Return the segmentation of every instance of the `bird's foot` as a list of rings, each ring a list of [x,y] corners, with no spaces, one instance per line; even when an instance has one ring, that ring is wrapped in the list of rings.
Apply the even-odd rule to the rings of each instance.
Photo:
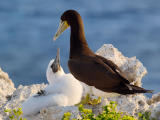
[[[33,97],[44,96],[46,95],[46,91],[45,90],[41,90],[37,92],[37,94]]]

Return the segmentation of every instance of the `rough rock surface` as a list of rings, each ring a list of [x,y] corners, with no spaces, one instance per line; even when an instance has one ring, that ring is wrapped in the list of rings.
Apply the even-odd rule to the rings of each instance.
[[[147,103],[150,105],[160,101],[160,92],[158,93],[153,95],[152,98],[147,100]]]
[[[79,118],[79,112],[77,107],[75,106],[71,106],[63,107],[55,106],[53,107],[45,108],[40,111],[41,116],[43,116],[43,120],[60,120],[62,117],[64,113],[69,112],[72,114],[71,119],[74,118]]]
[[[7,73],[3,72],[1,68],[0,69],[0,106],[8,99],[6,97],[13,94],[13,93],[15,89],[14,84],[10,78],[9,77]]]
[[[129,113],[131,115],[136,116],[138,112],[142,112],[148,110],[149,108],[149,106],[146,101],[147,98],[142,94],[137,94],[135,95],[126,96],[122,95],[117,97],[110,98],[107,100],[112,101],[117,101],[115,102],[119,105],[117,107],[119,111],[126,112],[124,113]]]
[[[149,108],[151,111],[151,117],[155,118],[159,118],[157,119],[160,120],[160,92],[158,93],[153,95],[152,98],[148,99],[147,102],[150,106]]]
[[[157,118],[157,120],[160,120],[160,101],[156,103],[155,103],[150,106],[151,114],[152,119],[153,118]]]
[[[6,103],[2,105],[2,107],[0,109],[0,114],[3,115],[3,120],[6,119],[7,119],[6,113],[4,113],[4,110],[7,109],[12,109],[16,108],[21,107],[21,103],[25,101],[25,100],[39,91],[39,90],[44,89],[44,87],[47,85],[43,84],[35,84],[33,85],[27,86],[23,86],[21,85],[14,91],[12,95],[8,101],[6,101]]]
[[[3,109],[4,107],[3,108],[4,104],[8,101],[6,100],[9,99],[9,98],[13,93],[16,89],[14,86],[14,84],[10,78],[9,77],[7,73],[3,72],[1,68],[0,69],[0,120],[3,119],[4,115]]]
[[[103,106],[109,103],[109,101],[116,101],[118,104],[118,110],[121,111],[125,112],[131,115],[135,115],[136,116],[138,112],[143,112],[149,110],[152,112],[152,117],[157,117],[155,118],[160,119],[160,97],[159,99],[160,94],[159,93],[155,95],[150,99],[146,98],[143,94],[139,94],[127,96],[123,96],[123,95],[115,97],[106,98],[102,98],[102,100],[101,104],[97,105],[93,107],[93,106],[86,105],[85,107],[88,108],[92,108],[94,113],[98,114],[102,111],[101,106]],[[20,106],[22,102],[26,100],[29,97],[36,93],[41,89],[42,89],[47,85],[43,84],[39,84],[27,86],[24,86],[20,85],[15,91],[14,85],[6,73],[4,73],[0,68],[0,80],[3,82],[0,82],[0,102],[2,103],[0,109],[0,120],[2,119],[3,120],[7,119],[7,115],[2,111],[7,108],[16,108]],[[134,84],[141,86],[141,80],[143,76],[147,73],[146,69],[139,60],[136,59],[136,57],[129,58],[124,56],[115,48],[110,44],[104,44],[96,53],[103,56],[108,59],[112,60],[114,62],[120,67],[122,71],[124,76]],[[80,116],[78,110],[76,106],[69,106],[65,107],[55,106],[50,106],[50,107],[42,109],[38,114],[30,116],[27,117],[28,120],[60,120],[65,112],[71,112],[72,114],[72,118],[79,118]],[[93,92],[90,88],[86,87],[84,91],[84,96],[86,91],[90,93]],[[8,96],[8,102],[6,98],[7,95],[11,95],[10,100]],[[96,95],[91,97],[96,98]]]

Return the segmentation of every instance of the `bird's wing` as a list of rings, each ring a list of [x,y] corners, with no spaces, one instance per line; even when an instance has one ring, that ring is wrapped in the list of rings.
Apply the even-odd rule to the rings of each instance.
[[[104,87],[106,91],[108,91],[112,90],[117,87],[120,83],[124,83],[122,77],[119,76],[116,71],[113,70],[109,65],[104,63],[102,60],[92,56],[86,56],[78,59],[70,59],[68,62],[69,69],[73,76],[77,79],[91,86],[94,86],[99,89],[104,89]]]
[[[95,56],[99,59],[100,59],[107,65],[116,73],[118,74],[116,75],[118,75],[122,78],[125,83],[130,84],[129,80],[122,74],[124,74],[121,70],[115,63],[110,60],[107,59],[101,56],[97,55]]]

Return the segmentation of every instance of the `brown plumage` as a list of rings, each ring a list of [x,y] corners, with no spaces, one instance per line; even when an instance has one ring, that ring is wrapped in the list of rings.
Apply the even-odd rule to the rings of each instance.
[[[61,19],[62,21],[66,21],[69,26],[71,27],[70,44],[70,54],[68,62],[68,66],[70,71],[75,78],[91,86],[95,86],[96,88],[106,92],[113,92],[121,94],[125,94],[144,93],[149,93],[153,91],[149,90],[146,90],[142,88],[137,86],[131,85],[129,81],[120,74],[121,72],[118,66],[111,61],[101,56],[96,55],[89,47],[87,43],[85,38],[83,22],[79,13],[74,10],[68,10],[62,14]]]

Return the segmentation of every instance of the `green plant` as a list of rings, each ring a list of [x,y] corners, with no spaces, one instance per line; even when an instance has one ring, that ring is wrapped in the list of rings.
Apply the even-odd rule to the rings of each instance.
[[[149,111],[147,111],[143,113],[138,113],[138,117],[139,119],[137,120],[157,120],[155,118],[151,118],[151,112]]]
[[[121,112],[117,112],[117,104],[114,102],[110,102],[110,104],[103,107],[103,109],[102,113],[97,115],[93,114],[92,110],[90,109],[83,108],[85,107],[82,104],[78,106],[80,113],[81,117],[82,118],[78,120],[138,120],[132,116],[127,115],[123,115],[125,114]],[[69,115],[67,112],[67,117],[65,113],[62,120],[70,120],[71,112]],[[78,119],[73,119],[76,120]],[[68,119],[65,119],[66,118]]]
[[[9,120],[28,120],[26,118],[22,118],[23,113],[22,108],[17,108],[19,109],[8,109],[4,110],[4,112],[9,113]]]
[[[71,115],[71,113],[69,112],[66,113],[65,112],[62,118],[62,120],[69,120]]]
[[[83,98],[79,104],[76,105],[87,104],[88,104],[93,106],[98,104],[101,103],[101,97],[99,97],[96,99],[92,99],[88,93],[85,97],[86,98]]]

